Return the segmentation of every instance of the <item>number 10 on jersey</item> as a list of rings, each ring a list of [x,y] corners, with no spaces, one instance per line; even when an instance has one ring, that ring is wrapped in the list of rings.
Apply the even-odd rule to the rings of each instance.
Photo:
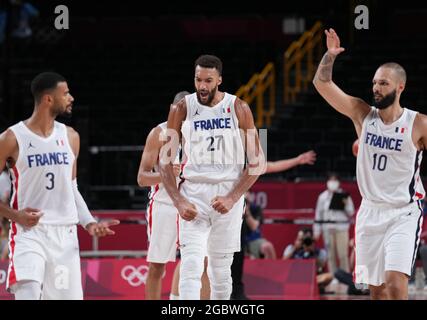
[[[378,155],[376,152],[373,156],[373,168],[371,169],[375,170],[384,171],[386,167],[387,163],[387,156],[385,155]]]

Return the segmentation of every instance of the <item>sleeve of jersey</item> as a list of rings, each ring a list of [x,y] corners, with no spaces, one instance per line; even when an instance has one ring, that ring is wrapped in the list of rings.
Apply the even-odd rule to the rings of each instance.
[[[97,222],[90,212],[85,201],[78,190],[77,179],[74,179],[72,182],[75,201],[78,213],[79,222],[82,227],[85,228],[88,224],[93,222]]]

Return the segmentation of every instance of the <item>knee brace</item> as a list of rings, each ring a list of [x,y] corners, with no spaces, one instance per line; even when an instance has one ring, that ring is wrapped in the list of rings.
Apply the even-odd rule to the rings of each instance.
[[[179,295],[181,300],[200,300],[201,278],[203,272],[204,266],[204,258],[205,254],[202,246],[194,245],[187,245],[181,249],[181,263],[180,270],[179,291]]]
[[[232,288],[231,267],[233,260],[233,253],[222,254],[218,253],[209,254],[208,261],[208,276],[210,281],[211,289],[211,300],[226,300],[230,299]]]

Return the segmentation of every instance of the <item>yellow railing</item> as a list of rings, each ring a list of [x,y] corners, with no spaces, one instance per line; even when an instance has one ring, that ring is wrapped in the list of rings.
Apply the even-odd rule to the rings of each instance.
[[[275,79],[275,69],[274,64],[270,61],[264,68],[261,73],[255,73],[246,85],[241,86],[235,94],[249,104],[251,104],[255,99],[256,103],[256,122],[255,124],[258,129],[264,126],[271,126],[271,118],[275,113],[276,86]],[[268,95],[267,102],[268,110],[265,106],[265,94],[268,89]]]
[[[295,102],[296,94],[300,92],[302,89],[307,90],[308,82],[312,80],[315,72],[313,54],[315,48],[317,48],[318,60],[320,60],[322,49],[322,39],[323,31],[322,24],[319,20],[310,30],[303,33],[299,40],[293,42],[285,52],[284,57],[284,103]],[[305,63],[305,74],[302,72],[302,63]],[[291,79],[292,78],[293,82],[291,85]]]
[[[284,103],[294,102],[297,94],[303,89],[307,90],[308,83],[314,75],[315,70],[314,65],[314,51],[317,47],[317,59],[320,60],[322,49],[322,37],[323,31],[322,24],[319,20],[311,29],[303,34],[298,41],[294,41],[289,47],[284,54]],[[272,117],[275,113],[276,85],[275,81],[276,77],[274,64],[270,61],[264,68],[261,73],[256,73],[252,76],[247,84],[241,86],[235,94],[250,105],[255,99],[256,105],[256,125],[259,129],[264,126],[270,127]],[[303,75],[302,64],[306,63],[305,67],[306,73]],[[265,94],[268,89],[267,103],[265,103]],[[293,84],[291,84],[291,76],[293,79]]]

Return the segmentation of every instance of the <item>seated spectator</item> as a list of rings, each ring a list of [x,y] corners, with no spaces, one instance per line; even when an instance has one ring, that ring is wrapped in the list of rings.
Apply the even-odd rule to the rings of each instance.
[[[294,244],[292,247],[287,247],[284,252],[283,257],[284,260],[289,259],[316,259],[316,265],[317,269],[316,272],[317,276],[316,278],[320,293],[325,293],[325,288],[333,279],[333,274],[325,271],[327,260],[327,255],[325,250],[323,249],[316,248],[315,243],[311,229],[302,229],[298,234]]]
[[[369,295],[369,289],[360,289],[356,287],[353,281],[353,277],[351,273],[344,270],[338,267],[334,273],[334,277],[340,282],[347,285],[348,286],[347,293],[347,294],[352,295]],[[351,270],[353,270],[354,266],[354,259],[355,255],[354,246],[354,239],[349,240],[350,251],[351,249],[350,257],[349,261]]]
[[[289,244],[285,249],[283,253],[283,257],[282,257],[284,260],[292,258],[292,257],[296,251],[300,250],[302,247],[302,243],[304,236],[307,231],[307,229],[304,229],[299,231],[295,240],[294,244]]]
[[[250,193],[246,192],[245,196],[246,202],[244,217],[244,223],[246,224],[247,232],[246,239],[247,250],[250,255],[255,258],[276,259],[276,253],[274,247],[272,243],[266,239],[262,237],[260,228],[263,222],[263,215],[262,208],[254,203],[250,203],[249,197]]]

